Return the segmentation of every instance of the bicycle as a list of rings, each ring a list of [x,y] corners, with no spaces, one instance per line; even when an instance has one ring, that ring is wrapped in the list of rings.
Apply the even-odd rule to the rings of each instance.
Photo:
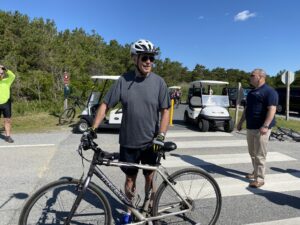
[[[73,120],[76,114],[76,108],[77,106],[80,110],[81,109],[85,106],[83,102],[79,99],[81,98],[77,96],[70,96],[69,98],[73,100],[74,100],[72,105],[66,109],[60,114],[59,119],[59,125],[61,125],[70,124]]]
[[[299,142],[300,140],[300,133],[292,129],[280,127],[277,127],[278,131],[279,131],[285,135],[293,139],[294,141]]]
[[[170,175],[166,169],[160,164],[161,158],[165,158],[165,153],[176,149],[176,144],[172,142],[166,142],[163,147],[158,153],[157,165],[153,166],[121,162],[117,161],[119,154],[106,152],[99,148],[95,142],[89,139],[89,149],[94,151],[88,172],[83,180],[83,176],[79,179],[67,178],[50,183],[36,191],[28,200],[25,204],[21,212],[19,219],[19,225],[40,224],[101,224],[108,225],[112,224],[112,211],[109,203],[101,188],[91,181],[92,176],[96,175],[121,202],[126,206],[131,209],[134,220],[133,224],[137,225],[144,224],[192,224],[211,225],[215,224],[218,219],[221,210],[222,200],[221,193],[218,185],[214,179],[206,172],[198,168],[188,168],[179,170]],[[125,194],[120,190],[113,183],[100,168],[101,166],[128,167],[151,170],[160,175],[163,180],[154,195],[154,198],[150,205],[149,199],[146,195],[142,206],[139,206],[139,201],[134,202],[127,198]],[[82,159],[88,160],[83,155],[83,150],[87,149],[82,137],[81,143],[77,151]]]
[[[300,141],[300,133],[292,129],[281,127],[277,127],[277,130],[273,131],[271,131],[270,139],[273,138],[275,138],[280,141],[292,140],[298,142]]]

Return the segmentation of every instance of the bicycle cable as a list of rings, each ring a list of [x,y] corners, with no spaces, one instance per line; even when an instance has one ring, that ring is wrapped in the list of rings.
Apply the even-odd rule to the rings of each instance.
[[[92,161],[88,159],[83,156],[82,149],[83,149],[81,145],[82,144],[80,144],[77,150],[78,154],[81,156],[82,168],[82,174],[79,180],[81,184],[81,182],[85,174],[84,169],[84,158],[87,162],[91,162]]]

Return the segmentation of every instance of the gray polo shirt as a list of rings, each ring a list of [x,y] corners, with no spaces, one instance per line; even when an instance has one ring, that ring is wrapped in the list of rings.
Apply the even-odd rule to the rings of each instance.
[[[136,76],[135,72],[128,72],[130,73],[123,74],[108,92],[105,96],[103,101],[111,108],[115,106],[119,102],[121,102],[123,115],[121,125],[119,140],[121,146],[129,148],[141,148],[147,146],[153,139],[159,130],[159,113],[161,109],[166,109],[170,108],[170,100],[166,83],[162,78],[154,73],[150,73],[147,77],[140,77]]]

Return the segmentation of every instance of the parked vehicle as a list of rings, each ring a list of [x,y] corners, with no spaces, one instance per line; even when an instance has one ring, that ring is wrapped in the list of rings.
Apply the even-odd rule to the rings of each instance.
[[[300,113],[300,87],[291,87],[290,89],[290,93],[289,110],[291,111],[295,111],[299,113]],[[275,90],[277,91],[279,99],[277,109],[277,113],[282,113],[283,115],[286,111],[286,88],[284,87],[282,88],[276,88]]]
[[[199,80],[191,83],[189,90],[190,96],[189,103],[185,110],[184,115],[184,121],[187,123],[196,123],[201,131],[204,132],[208,131],[210,128],[214,128],[222,126],[226,132],[232,132],[234,128],[234,124],[233,120],[229,114],[228,110],[229,104],[229,100],[228,93],[226,89],[229,82],[209,80]]]
[[[182,94],[181,87],[179,86],[170,86],[169,88],[168,86],[169,95],[172,100],[173,98],[175,102],[174,103],[174,104],[177,109],[180,103],[181,105],[181,98]]]
[[[238,89],[236,88],[228,88],[228,92],[230,107],[235,107],[237,103],[238,91]],[[246,105],[246,101],[247,95],[252,88],[242,88],[242,92],[241,101],[240,105],[243,106],[245,106]]]
[[[92,124],[96,115],[97,111],[98,108],[108,88],[109,84],[117,80],[121,76],[99,75],[101,76],[96,75],[98,76],[94,76],[90,77],[94,80],[94,87],[88,99],[86,108],[83,110],[80,116],[80,120],[77,125],[77,131],[81,132],[82,133],[88,129],[88,127],[92,126]],[[122,117],[122,109],[120,108],[115,108],[110,111],[104,119],[100,125],[99,128],[120,128]],[[102,89],[101,91],[96,90],[102,85],[99,84],[103,84]]]
[[[186,102],[188,105],[192,96],[199,96],[200,98],[201,94],[200,87],[198,88],[199,87],[194,87],[190,86],[188,90],[188,94]]]

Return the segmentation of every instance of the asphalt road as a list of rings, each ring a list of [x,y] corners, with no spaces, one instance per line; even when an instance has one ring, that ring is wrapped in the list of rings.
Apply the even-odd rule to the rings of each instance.
[[[244,130],[240,134],[235,131],[230,134],[219,131],[212,131],[204,134],[198,131],[197,127],[185,125],[182,121],[184,104],[175,110],[174,124],[170,129],[167,138],[177,143],[178,149],[168,155],[164,164],[170,172],[186,167],[199,167],[209,172],[217,181],[222,192],[223,200],[222,210],[217,225],[240,225],[244,224],[279,225],[295,225],[300,223],[300,159],[299,142],[285,141],[287,142],[270,141],[268,157],[266,185],[259,190],[248,188],[248,181],[244,178],[245,174],[251,171],[250,157],[248,156]],[[74,177],[78,178],[82,175],[82,171],[87,169],[88,163],[82,169],[81,160],[76,151],[81,135],[72,133],[70,128],[64,131],[35,134],[14,134],[15,143],[9,145],[0,139],[0,176],[1,180],[0,187],[0,225],[16,225],[20,211],[26,199],[39,187],[51,181],[65,177]],[[118,150],[118,131],[107,130],[98,134],[97,143],[104,149],[112,152]],[[111,179],[115,181],[117,187],[123,188],[124,177],[118,168],[104,168],[104,170]],[[116,223],[124,208],[111,194],[105,190],[110,202],[113,206],[113,213]],[[140,174],[138,178],[143,185],[143,179]],[[102,184],[94,178],[95,183]],[[88,158],[92,155],[87,153]]]

